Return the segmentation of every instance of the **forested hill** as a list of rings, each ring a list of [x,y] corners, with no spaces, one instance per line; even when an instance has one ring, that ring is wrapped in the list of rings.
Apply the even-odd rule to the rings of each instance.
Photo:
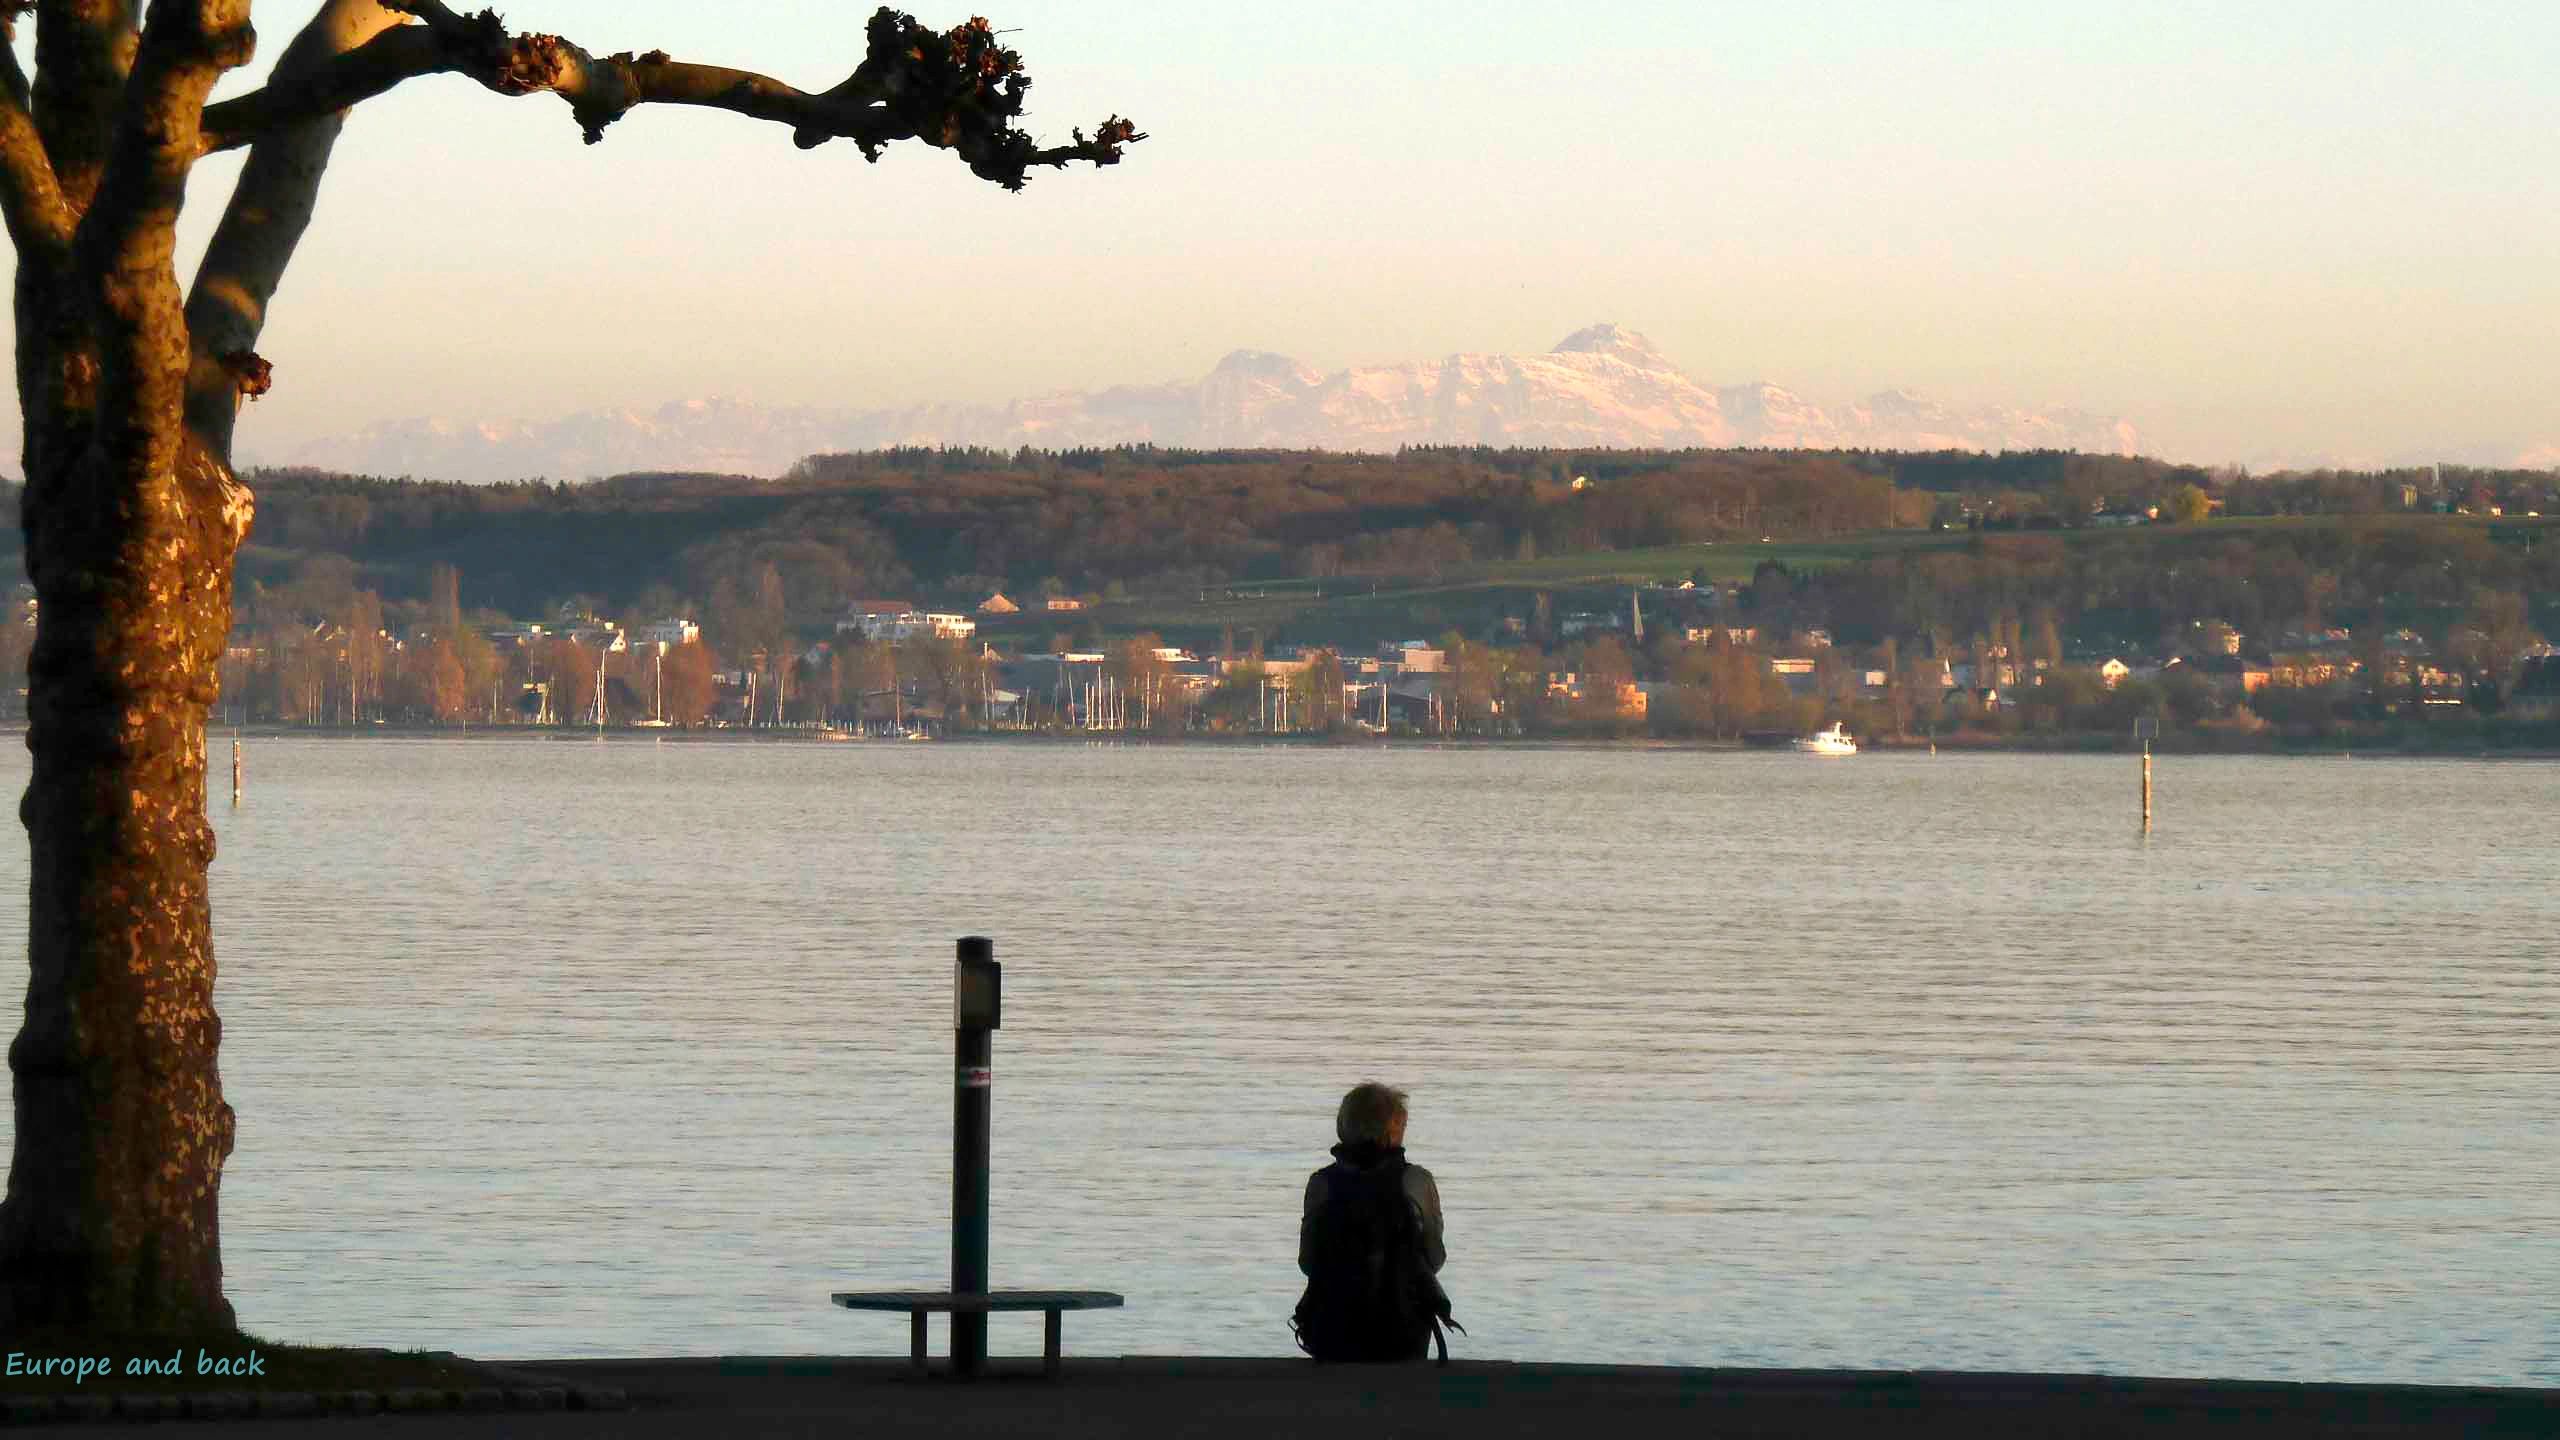
[[[631,475],[585,485],[452,486],[359,480],[300,471],[256,475],[260,517],[241,565],[241,584],[278,582],[315,554],[348,556],[362,584],[393,598],[424,593],[430,567],[451,564],[464,574],[468,603],[524,614],[573,595],[616,610],[644,608],[643,595],[705,601],[723,582],[746,583],[772,565],[794,616],[838,613],[847,599],[888,596],[972,603],[990,591],[1155,592],[1250,580],[1347,573],[1413,574],[1468,561],[1765,533],[1814,535],[1926,522],[1932,502],[1897,497],[1889,461],[1794,455],[1304,454],[1229,454],[1119,450],[1061,455],[913,452],[820,458],[781,480],[692,475]]]
[[[898,451],[811,458],[782,480],[700,475],[629,475],[589,484],[467,486],[280,470],[253,473],[258,519],[237,571],[244,603],[320,568],[397,603],[423,599],[436,566],[458,569],[466,607],[531,618],[575,598],[610,614],[698,608],[725,587],[751,587],[772,566],[794,622],[819,624],[859,597],[970,603],[990,592],[1167,593],[1242,581],[1348,575],[1423,581],[1468,565],[1713,540],[1800,540],[1900,526],[2080,527],[2098,510],[2157,506],[2191,485],[2213,492],[2229,513],[2394,511],[2504,498],[2539,509],[2555,478],[2546,472],[2445,472],[2442,494],[2429,474],[2220,477],[2152,460],[2056,453],[1709,452],[1410,450],[1394,457],[1331,453],[1185,452],[1124,448],[1076,452]],[[23,575],[15,527],[7,527],[0,566]]]

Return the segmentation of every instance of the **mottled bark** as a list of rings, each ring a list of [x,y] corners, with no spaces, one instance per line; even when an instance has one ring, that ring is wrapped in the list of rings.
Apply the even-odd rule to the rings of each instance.
[[[10,1050],[16,1112],[15,1151],[0,1225],[0,1320],[126,1334],[228,1328],[232,1312],[222,1293],[217,1199],[234,1123],[220,1091],[207,876],[213,837],[203,812],[203,728],[229,623],[229,575],[248,512],[224,460],[180,423],[189,352],[171,249],[204,99],[221,70],[247,57],[247,0],[160,0],[120,87],[102,164],[67,258],[18,290],[20,389],[29,402],[23,523],[41,618],[30,666],[31,783],[20,807],[31,848],[29,987],[24,1024]],[[88,131],[73,127],[61,154],[96,164]]]
[[[135,61],[139,35],[136,0],[42,0],[37,7],[36,46],[37,72],[31,86],[32,102],[55,177],[74,208],[85,208],[101,182],[123,84]]]
[[[220,1088],[207,873],[214,842],[203,809],[203,732],[229,618],[229,568],[245,520],[226,469],[198,445],[184,444],[173,466],[136,484],[92,461],[32,469],[25,503],[30,564],[42,615],[30,672],[31,782],[20,808],[31,846],[29,986],[23,1027],[9,1053],[15,1084],[15,1150],[0,1222],[0,1319],[12,1326],[55,1324],[104,1333],[189,1332],[231,1324],[221,1282],[217,1196],[234,1124]],[[29,448],[57,455],[74,442],[56,435]]]

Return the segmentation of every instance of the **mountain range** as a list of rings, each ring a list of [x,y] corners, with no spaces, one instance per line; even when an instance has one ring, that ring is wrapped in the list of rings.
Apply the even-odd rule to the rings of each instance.
[[[911,445],[1068,448],[1147,442],[1166,447],[1392,451],[1403,446],[1874,448],[2004,450],[2050,448],[2133,454],[2138,434],[2129,421],[2077,411],[1954,406],[1898,389],[1846,406],[1823,406],[1770,383],[1710,387],[1690,377],[1640,334],[1605,323],[1576,332],[1542,355],[1455,354],[1440,360],[1357,367],[1327,374],[1276,353],[1237,350],[1197,381],[1065,392],[991,405],[926,405],[889,409],[771,407],[722,398],[674,402],[646,411],[598,409],[547,421],[395,419],[253,459],[261,463],[306,465],[353,473],[474,481],[528,478],[578,479],[641,470],[779,475],[807,455]]]

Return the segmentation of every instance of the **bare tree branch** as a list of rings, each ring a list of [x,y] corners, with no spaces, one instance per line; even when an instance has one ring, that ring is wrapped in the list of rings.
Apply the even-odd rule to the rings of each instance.
[[[67,252],[73,231],[72,214],[62,195],[31,120],[23,109],[12,104],[0,107],[0,212],[12,241],[22,258]]]
[[[17,20],[25,7],[0,4],[0,216],[24,263],[60,256],[67,249],[72,232],[72,217],[33,118],[31,89],[13,48]]]
[[[341,107],[289,124],[257,125],[257,137],[197,272],[185,312],[191,347],[187,403],[188,425],[213,453],[227,457],[241,397],[261,393],[271,382],[271,368],[254,354],[274,294],[314,213],[318,192],[346,114]],[[337,61],[380,46],[422,41],[431,49],[434,38],[373,0],[327,0],[288,46],[265,93],[323,94],[311,78],[326,72],[346,74]],[[205,111],[208,124],[225,107],[216,104]]]
[[[196,141],[200,154],[252,143],[252,154],[187,301],[192,350],[187,405],[189,425],[219,453],[225,453],[248,376],[267,384],[269,373],[253,351],[276,288],[309,219],[346,108],[418,76],[459,72],[506,96],[551,92],[566,100],[590,143],[634,105],[658,102],[720,108],[789,127],[802,148],[850,137],[874,160],[889,143],[911,138],[958,152],[980,176],[1019,189],[1029,166],[1118,162],[1124,145],[1145,138],[1115,115],[1091,139],[1076,131],[1072,145],[1043,148],[1013,126],[1029,82],[1016,52],[1001,47],[983,19],[939,33],[894,10],[881,8],[867,25],[867,55],[846,82],[815,96],[755,72],[673,61],[662,52],[598,57],[551,34],[511,33],[493,11],[459,14],[442,0],[327,0],[260,90],[204,108]]]
[[[20,110],[31,113],[33,104],[30,83],[15,54],[18,24],[23,15],[33,8],[33,0],[0,0],[0,90],[5,90],[5,100]]]
[[[97,190],[106,163],[123,86],[135,62],[138,45],[138,0],[37,0],[36,72],[31,88],[32,112],[60,187],[74,210],[84,209]]]
[[[406,24],[395,17],[387,29],[288,76],[282,65],[264,88],[206,107],[200,144],[207,154],[258,142],[275,132],[325,116],[334,116],[409,79],[460,68],[442,41],[428,28]]]
[[[1030,167],[1118,163],[1124,146],[1146,138],[1128,121],[1113,115],[1089,138],[1079,129],[1070,144],[1044,147],[1015,127],[1029,83],[1017,53],[998,44],[992,27],[980,18],[947,32],[934,32],[903,13],[883,7],[867,23],[867,55],[846,81],[815,95],[755,72],[677,61],[660,51],[599,57],[553,34],[509,32],[493,10],[464,16],[441,0],[379,0],[383,7],[415,17],[420,25],[390,32],[295,81],[273,80],[265,89],[212,108],[203,128],[206,145],[226,149],[279,125],[340,108],[421,74],[456,71],[505,96],[554,93],[568,103],[589,144],[600,140],[606,127],[639,104],[664,103],[716,108],[787,126],[802,149],[850,138],[874,161],[890,143],[911,138],[956,152],[979,177],[1019,190]],[[432,49],[408,30],[424,31]]]

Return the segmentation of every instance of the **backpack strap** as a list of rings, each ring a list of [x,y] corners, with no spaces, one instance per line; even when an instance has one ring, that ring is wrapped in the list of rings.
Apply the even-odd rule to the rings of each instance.
[[[1462,1325],[1444,1311],[1430,1315],[1430,1324],[1432,1339],[1437,1348],[1437,1364],[1441,1367],[1449,1366],[1449,1359],[1446,1332],[1451,1329],[1463,1335],[1467,1333]]]

